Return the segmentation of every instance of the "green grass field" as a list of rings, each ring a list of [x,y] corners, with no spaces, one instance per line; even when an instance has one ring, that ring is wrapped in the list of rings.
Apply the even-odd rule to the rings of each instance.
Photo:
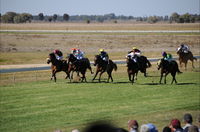
[[[188,112],[192,114],[194,119],[194,124],[198,124],[196,120],[199,114],[200,104],[199,106],[200,85],[199,67],[193,71],[189,70],[184,72],[183,74],[177,75],[178,84],[171,85],[171,75],[168,76],[166,85],[162,84],[157,84],[159,80],[159,72],[149,71],[149,77],[145,78],[140,74],[136,82],[133,86],[128,81],[127,73],[124,71],[124,67],[120,66],[118,71],[113,73],[114,83],[104,83],[106,82],[98,83],[91,83],[92,76],[88,73],[88,83],[69,83],[69,80],[64,80],[62,75],[58,77],[57,83],[52,82],[47,79],[43,81],[32,81],[28,82],[28,77],[26,81],[13,83],[12,82],[0,86],[0,131],[5,132],[52,132],[57,129],[61,129],[65,132],[71,132],[71,130],[76,128],[81,130],[90,122],[98,120],[109,120],[116,125],[120,127],[127,128],[127,122],[131,119],[137,119],[140,125],[151,122],[155,124],[158,128],[160,132],[164,126],[168,125],[172,118],[177,118],[181,120],[184,113]],[[50,71],[46,74],[49,78]],[[104,74],[103,79],[107,78]],[[1,75],[1,80],[4,75]]]

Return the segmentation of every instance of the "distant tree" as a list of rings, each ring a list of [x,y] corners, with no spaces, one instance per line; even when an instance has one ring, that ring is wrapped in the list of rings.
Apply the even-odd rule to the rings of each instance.
[[[86,21],[87,24],[90,24],[90,20],[88,18]]]
[[[39,13],[38,16],[40,21],[43,21],[44,20],[44,16],[43,13]]]
[[[53,19],[54,18],[50,16],[49,18],[48,16],[48,20],[50,23]]]
[[[148,22],[151,23],[156,23],[158,20],[159,19],[155,16],[151,16],[148,18]]]
[[[115,23],[118,23],[117,20],[112,21]]]
[[[69,15],[65,13],[64,15],[63,13],[63,19],[64,21],[68,21],[69,19]]]
[[[14,17],[14,23],[24,23],[25,22],[22,16],[20,15],[18,15]]]
[[[14,23],[14,17],[17,16],[17,13],[13,12],[8,12],[1,17],[2,21],[2,22],[9,23]]]
[[[54,13],[53,18],[54,23],[57,19],[58,15],[56,14],[55,15]]]
[[[178,13],[174,12],[174,14],[173,12],[170,18],[171,18],[171,22],[172,21],[178,22],[179,20],[180,15]]]
[[[183,18],[185,23],[190,23],[191,15],[188,13],[184,14],[183,13],[182,18]]]
[[[30,21],[34,18],[33,17],[31,14],[27,13],[23,13],[19,15],[21,16],[23,20],[21,21],[26,22],[32,22]]]
[[[100,15],[99,14],[96,18],[97,21],[101,23],[105,22],[104,21],[104,17]]]

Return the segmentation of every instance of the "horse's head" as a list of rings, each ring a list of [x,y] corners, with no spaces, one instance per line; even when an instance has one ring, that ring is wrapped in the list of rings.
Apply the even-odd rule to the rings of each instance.
[[[178,51],[177,49],[177,54],[180,55],[182,51],[181,50],[180,48]]]
[[[47,64],[49,64],[51,62],[55,62],[56,58],[56,57],[54,53],[50,53],[48,58],[47,59]]]
[[[161,67],[162,63],[162,59],[158,61],[157,64],[157,69],[159,70]]]
[[[51,59],[49,58],[45,59],[47,60],[47,64],[49,64],[51,61]]]
[[[55,60],[56,58],[55,54],[54,53],[50,53],[49,56],[50,61],[51,60]]]
[[[94,66],[95,66],[101,62],[102,60],[100,56],[101,55],[95,55],[94,60]]]
[[[126,61],[128,64],[131,60],[131,56],[129,55],[127,56],[126,57]]]
[[[72,63],[77,60],[75,56],[72,54],[70,54],[66,57],[68,58],[68,62],[71,62]]]
[[[159,71],[160,68],[164,68],[164,69],[169,66],[169,62],[168,61],[164,59],[160,59],[157,63],[157,67]]]

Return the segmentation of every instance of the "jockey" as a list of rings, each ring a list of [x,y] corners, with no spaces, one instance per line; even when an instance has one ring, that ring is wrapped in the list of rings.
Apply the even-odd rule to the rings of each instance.
[[[170,61],[169,62],[173,60],[172,57],[173,56],[169,53],[166,53],[165,50],[162,54],[164,60]]]
[[[79,60],[83,59],[84,57],[84,52],[83,52],[79,49],[77,49],[75,55],[75,57]]]
[[[98,50],[100,51],[100,54],[99,54],[103,61],[104,60],[105,62],[109,62],[109,57],[107,53],[108,52],[103,51],[105,50],[103,49]]]
[[[135,62],[137,62],[137,58],[140,57],[141,53],[141,51],[135,47],[132,47],[134,48],[130,51],[128,53],[127,57],[129,57]]]
[[[76,48],[72,48],[71,51],[71,55],[72,53],[75,57],[75,55],[77,51],[77,49]]]
[[[54,53],[55,55],[57,60],[62,60],[63,58],[63,54],[60,50],[56,49],[55,51],[54,49]]]
[[[184,53],[188,53],[190,50],[188,46],[189,45],[183,44],[182,43],[180,47],[178,47],[177,52],[180,51]]]

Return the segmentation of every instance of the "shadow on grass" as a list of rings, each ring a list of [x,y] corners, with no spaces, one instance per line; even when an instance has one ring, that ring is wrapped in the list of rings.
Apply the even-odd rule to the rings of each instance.
[[[198,83],[178,83],[175,85],[196,85]]]
[[[162,84],[158,83],[145,83],[140,85],[174,85],[174,84],[168,83],[167,84],[161,83]],[[178,83],[176,84],[175,85],[196,85],[198,83]]]

